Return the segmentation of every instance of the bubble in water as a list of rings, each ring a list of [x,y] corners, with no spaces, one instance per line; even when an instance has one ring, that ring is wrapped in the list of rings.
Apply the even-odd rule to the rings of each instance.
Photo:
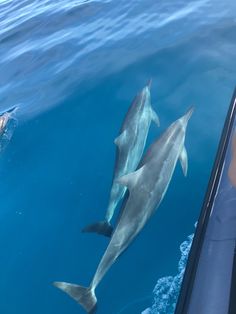
[[[178,264],[178,272],[176,276],[169,276],[161,278],[158,280],[153,292],[154,296],[154,300],[153,305],[149,308],[143,311],[142,314],[173,314],[175,310],[176,305],[183,277],[187,261],[188,256],[191,246],[194,234],[188,236],[187,240],[183,242],[180,246],[181,257]]]

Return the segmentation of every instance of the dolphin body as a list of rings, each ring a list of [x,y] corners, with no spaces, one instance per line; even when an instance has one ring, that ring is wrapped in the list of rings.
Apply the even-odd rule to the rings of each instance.
[[[113,182],[111,190],[109,203],[104,221],[97,222],[84,228],[82,232],[93,232],[110,237],[112,233],[113,229],[110,222],[113,216],[115,209],[125,193],[126,187],[121,185],[116,182],[118,178],[131,172],[136,169],[141,159],[144,150],[147,137],[151,122],[154,121],[159,127],[160,125],[159,118],[152,108],[151,105],[151,97],[150,93],[151,79],[148,85],[144,87],[140,93],[135,97],[122,125],[119,136],[114,141],[117,147],[116,159],[113,178]]]
[[[97,303],[95,289],[111,266],[121,254],[130,244],[143,228],[158,206],[161,202],[167,190],[175,168],[178,159],[180,159],[184,174],[186,177],[188,164],[186,150],[184,145],[186,129],[188,122],[194,109],[190,109],[186,114],[171,125],[158,140],[153,143],[142,160],[137,171],[124,176],[118,179],[119,183],[128,187],[129,195],[124,201],[123,210],[115,230],[108,246],[100,262],[90,285],[88,288],[64,282],[54,282],[54,285],[69,295],[79,303],[85,309],[87,313],[92,314],[96,313]]]

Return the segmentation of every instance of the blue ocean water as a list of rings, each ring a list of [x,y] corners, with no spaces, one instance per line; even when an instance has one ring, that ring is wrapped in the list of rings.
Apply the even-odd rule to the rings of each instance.
[[[170,1],[138,0],[125,1],[105,0],[95,1],[67,0],[1,0],[0,5],[0,50],[1,58],[0,89],[1,111],[16,105],[20,107],[17,113],[18,125],[10,142],[0,157],[0,194],[1,198],[0,221],[0,312],[4,314],[42,314],[85,313],[76,303],[51,285],[55,279],[88,285],[108,242],[106,238],[81,233],[81,229],[87,224],[103,217],[108,203],[115,153],[114,140],[129,106],[136,93],[152,78],[152,102],[162,121],[160,130],[152,125],[148,139],[148,145],[172,122],[194,103],[195,110],[187,131],[186,143],[189,159],[189,174],[185,179],[178,164],[165,198],[155,215],[132,245],[111,269],[97,289],[98,313],[107,314],[137,314],[155,303],[152,292],[157,283],[158,278],[176,275],[180,257],[179,246],[194,230],[194,224],[198,217],[224,120],[235,83],[236,32],[235,1],[202,0],[192,1],[174,0]]]

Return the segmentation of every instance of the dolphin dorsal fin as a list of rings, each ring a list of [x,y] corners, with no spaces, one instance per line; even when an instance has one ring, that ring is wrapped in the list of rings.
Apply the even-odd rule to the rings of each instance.
[[[185,176],[187,175],[188,167],[188,159],[187,152],[185,146],[183,146],[183,148],[181,152],[179,157],[180,161],[183,171],[183,172]]]
[[[125,129],[114,141],[115,145],[119,147],[121,146],[126,142],[127,132]]]
[[[157,126],[160,127],[160,120],[158,116],[155,111],[151,108],[150,109],[151,114],[151,118],[154,122],[154,124],[155,122]]]
[[[122,176],[116,180],[116,184],[117,183],[121,185],[125,186],[131,191],[132,189],[136,184],[140,176],[142,175],[145,165],[139,169],[134,172],[132,172],[126,175]]]

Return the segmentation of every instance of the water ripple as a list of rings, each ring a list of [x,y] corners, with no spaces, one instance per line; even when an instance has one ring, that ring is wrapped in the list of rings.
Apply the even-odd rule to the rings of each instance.
[[[160,0],[157,4],[154,0],[140,1],[128,1],[120,0],[118,4],[113,0],[74,0],[69,2],[65,0],[53,1],[25,0],[20,2],[15,0],[9,0],[0,2],[0,46],[2,74],[0,76],[0,86],[2,107],[12,106],[17,101],[23,103],[26,110],[38,112],[57,103],[72,92],[72,87],[98,73],[104,76],[159,50],[166,46],[176,43],[191,34],[198,33],[200,29],[206,25],[216,25],[220,19],[228,19],[233,18],[233,9],[236,5],[232,0],[227,0],[228,6],[215,0],[194,0],[187,2],[182,0],[170,1]],[[60,80],[60,88],[54,88]],[[29,82],[35,82],[31,85],[32,91],[29,87]],[[46,105],[40,104],[39,100],[43,101]],[[16,95],[20,96],[19,100]]]

